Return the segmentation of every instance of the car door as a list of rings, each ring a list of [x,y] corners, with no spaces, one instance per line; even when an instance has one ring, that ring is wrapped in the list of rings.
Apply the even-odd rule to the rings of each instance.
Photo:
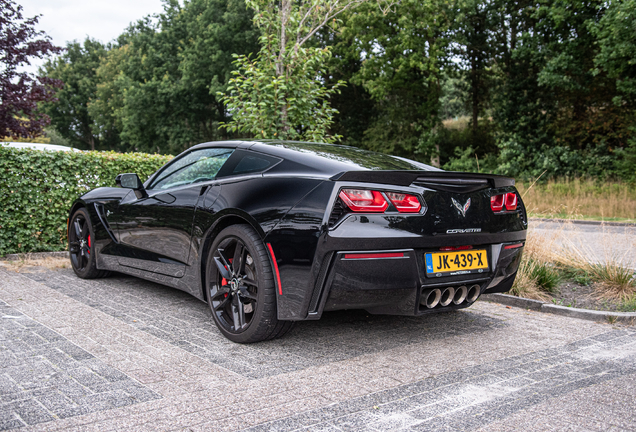
[[[121,201],[114,215],[121,253],[118,259],[121,265],[174,277],[183,277],[190,253],[194,212],[222,166],[235,149],[215,147],[195,150],[185,154],[165,167],[146,188],[146,194],[139,194],[132,191]]]

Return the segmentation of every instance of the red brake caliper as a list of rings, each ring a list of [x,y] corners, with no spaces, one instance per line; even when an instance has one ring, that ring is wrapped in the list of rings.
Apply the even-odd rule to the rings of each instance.
[[[88,239],[88,245],[89,249],[88,252],[87,250],[88,254],[90,254],[91,242],[91,238],[89,234]]]
[[[227,285],[227,281],[224,277],[222,280],[222,286],[223,286]],[[230,258],[229,261],[229,263],[232,263],[233,258]],[[224,297],[227,298],[228,296],[227,292]],[[228,268],[226,267],[225,267],[226,269]]]

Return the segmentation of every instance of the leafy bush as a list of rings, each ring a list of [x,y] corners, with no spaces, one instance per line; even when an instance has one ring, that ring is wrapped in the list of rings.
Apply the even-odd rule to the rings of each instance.
[[[66,250],[66,226],[69,210],[74,200],[88,191],[97,187],[108,186],[115,186],[115,178],[118,173],[135,172],[144,180],[173,157],[138,153],[120,154],[112,152],[59,152],[9,148],[0,146],[0,176],[2,183],[0,190],[0,256],[13,253]]]

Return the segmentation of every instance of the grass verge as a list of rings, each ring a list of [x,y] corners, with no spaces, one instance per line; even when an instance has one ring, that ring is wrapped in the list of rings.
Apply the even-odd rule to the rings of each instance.
[[[521,182],[516,185],[523,199],[529,214],[535,216],[555,218],[627,221],[636,221],[636,188],[626,183],[612,183],[581,179],[552,180],[542,184],[525,183]]]
[[[565,282],[583,287],[589,285],[592,289],[592,295],[599,304],[612,304],[616,310],[636,311],[636,258],[633,253],[636,248],[636,239],[631,245],[628,240],[634,237],[632,232],[621,233],[615,230],[611,232],[604,231],[593,241],[583,241],[591,233],[571,223],[564,223],[559,231],[543,235],[533,231],[529,231],[523,258],[511,294],[544,301],[553,300],[559,295],[559,283]],[[622,253],[617,253],[617,245],[621,243],[626,250]]]
[[[6,269],[17,273],[34,271],[40,268],[55,269],[66,268],[70,266],[69,258],[53,257],[46,257],[48,258],[30,259],[31,258],[14,261],[7,260],[5,261],[0,261],[0,265]]]

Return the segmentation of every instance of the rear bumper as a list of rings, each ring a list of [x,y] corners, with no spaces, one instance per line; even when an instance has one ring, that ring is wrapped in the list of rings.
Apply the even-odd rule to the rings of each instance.
[[[483,272],[452,276],[427,275],[425,268],[425,253],[439,250],[419,249],[362,250],[335,251],[327,255],[320,272],[309,306],[307,319],[319,319],[323,311],[347,309],[364,309],[373,314],[418,315],[468,307],[483,293],[505,292],[511,289],[523,252],[523,246],[511,249],[505,247],[520,242],[507,242],[478,246],[488,251],[488,267]],[[446,290],[447,297],[457,291],[456,302],[449,300],[446,306],[443,301],[431,307],[426,305],[426,299],[431,292],[439,289],[441,294]],[[472,295],[462,297],[461,293],[464,289]]]

